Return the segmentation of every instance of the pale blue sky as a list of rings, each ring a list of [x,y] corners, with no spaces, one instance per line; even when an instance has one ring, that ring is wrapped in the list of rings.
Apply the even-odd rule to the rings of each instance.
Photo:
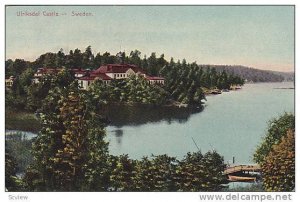
[[[238,64],[245,65],[261,69],[268,69],[282,71],[293,71],[294,67],[294,7],[290,6],[53,6],[49,7],[35,6],[11,7],[6,7],[6,58],[23,58],[29,60],[34,60],[44,52],[56,52],[62,47],[67,54],[70,49],[78,48],[82,50],[91,44],[94,53],[107,51],[114,55],[120,51],[120,46],[128,55],[131,50],[137,49],[148,56],[155,51],[158,56],[163,53],[168,61],[172,55],[176,60],[185,58],[189,62],[197,61],[198,64],[226,64],[231,65]],[[41,16],[37,17],[23,17],[17,16],[17,11],[40,11],[42,16],[42,11],[66,13],[66,16],[52,17]],[[86,17],[71,17],[72,11],[81,12],[91,12],[94,16]]]

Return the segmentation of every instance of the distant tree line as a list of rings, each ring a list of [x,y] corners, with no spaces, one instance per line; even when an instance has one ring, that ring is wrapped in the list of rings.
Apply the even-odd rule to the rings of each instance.
[[[83,51],[77,48],[75,50],[71,50],[66,54],[62,48],[56,53],[49,52],[41,55],[35,61],[31,62],[20,59],[11,60],[11,59],[6,60],[5,65],[5,73],[6,77],[20,75],[25,70],[29,68],[35,71],[39,68],[43,67],[56,68],[66,67],[67,68],[72,68],[95,69],[102,65],[108,64],[123,63],[134,64],[140,67],[150,75],[157,76],[163,67],[171,63],[173,61],[167,61],[162,53],[158,58],[155,52],[152,52],[148,58],[146,55],[142,56],[141,52],[137,50],[131,51],[128,56],[123,52],[118,53],[115,55],[108,52],[94,54],[90,45]],[[286,78],[291,79],[294,77],[290,74],[271,71],[260,70],[238,65],[211,65],[199,64],[198,66],[204,70],[205,72],[207,68],[214,69],[219,73],[224,71],[228,74],[232,74],[253,82],[275,82],[282,81]],[[182,60],[182,64],[187,62]]]
[[[240,77],[247,80],[249,82],[281,82],[285,80],[290,80],[292,78],[286,79],[286,73],[282,72],[277,72],[266,70],[261,70],[249,67],[247,67],[239,65],[208,65],[208,67],[212,68],[216,68],[216,70],[220,72],[224,70]],[[293,76],[293,73],[289,73],[292,74]]]

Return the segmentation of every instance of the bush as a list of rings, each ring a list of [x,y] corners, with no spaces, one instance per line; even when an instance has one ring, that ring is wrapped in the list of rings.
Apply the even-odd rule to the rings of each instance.
[[[288,130],[287,134],[281,138],[281,142],[273,146],[272,150],[261,164],[262,168],[263,178],[263,184],[266,191],[292,191],[295,187],[295,135],[292,130]]]
[[[295,127],[295,117],[294,115],[289,113],[285,113],[277,119],[274,119],[270,121],[268,126],[268,130],[265,137],[263,139],[262,143],[259,145],[254,154],[254,161],[259,164],[263,162],[265,157],[267,156],[272,149],[273,145],[280,143],[282,137],[286,135],[286,134],[289,129],[294,129]]]

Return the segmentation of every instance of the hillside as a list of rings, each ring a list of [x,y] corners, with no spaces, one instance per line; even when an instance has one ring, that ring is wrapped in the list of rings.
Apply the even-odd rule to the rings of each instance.
[[[229,73],[242,77],[244,79],[249,82],[276,82],[289,81],[293,81],[294,79],[294,73],[292,72],[287,72],[289,73],[283,72],[278,72],[266,70],[261,70],[244,66],[236,65],[198,65],[204,68],[215,68],[218,72],[222,72],[224,70]]]
[[[271,72],[277,75],[280,75],[284,77],[284,81],[294,81],[295,79],[295,73],[293,72],[284,72],[270,71]]]

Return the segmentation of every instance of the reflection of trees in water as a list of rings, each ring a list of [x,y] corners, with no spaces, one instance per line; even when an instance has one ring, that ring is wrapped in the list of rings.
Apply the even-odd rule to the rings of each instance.
[[[118,145],[119,143],[120,145],[122,141],[123,131],[124,130],[119,129],[117,129],[110,132],[114,132],[117,140]]]
[[[175,121],[179,123],[183,123],[187,122],[191,115],[195,113],[201,112],[204,108],[197,108],[199,109],[191,108],[165,107],[158,107],[146,105],[137,105],[133,106],[123,105],[110,105],[103,108],[102,112],[107,118],[112,126],[121,127],[127,125],[133,125],[135,126],[153,122],[167,121],[170,124]]]

